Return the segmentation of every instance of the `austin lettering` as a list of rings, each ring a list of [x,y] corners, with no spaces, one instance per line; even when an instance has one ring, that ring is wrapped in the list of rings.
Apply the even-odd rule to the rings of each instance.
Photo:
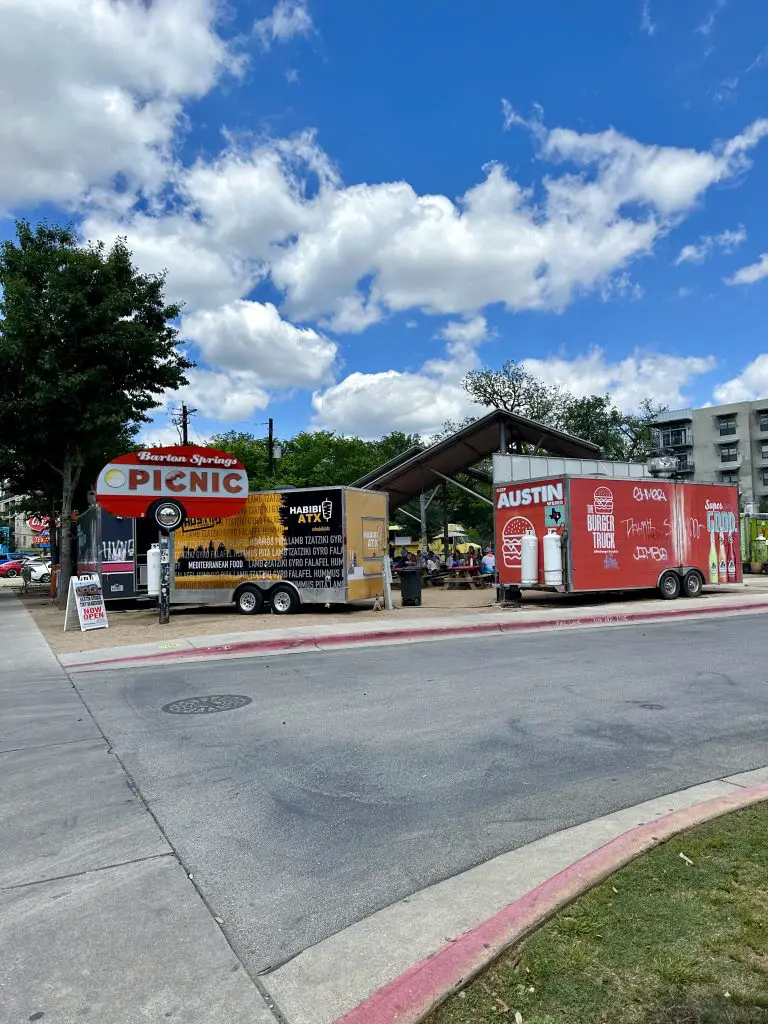
[[[532,504],[540,504],[563,501],[563,487],[562,483],[538,485],[512,490],[507,489],[499,492],[497,502],[497,508],[505,508],[525,506]]]

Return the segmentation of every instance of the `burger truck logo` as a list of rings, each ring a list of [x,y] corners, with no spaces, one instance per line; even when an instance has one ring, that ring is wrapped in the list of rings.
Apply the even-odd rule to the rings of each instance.
[[[614,498],[611,489],[605,486],[600,486],[595,489],[592,504],[587,506],[587,529],[592,534],[593,542],[593,552],[598,553],[612,553],[616,552],[615,531]]]
[[[244,468],[235,458],[221,451],[193,446],[175,446],[140,451],[119,457],[102,469],[96,485],[97,502],[108,511],[121,517],[136,517],[151,516],[164,529],[175,529],[187,516],[195,518],[228,518],[244,507],[248,494],[248,476]]]

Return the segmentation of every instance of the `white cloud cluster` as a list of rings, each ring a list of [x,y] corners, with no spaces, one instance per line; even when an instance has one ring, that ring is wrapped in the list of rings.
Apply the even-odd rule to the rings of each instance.
[[[591,133],[546,127],[540,107],[526,121],[504,100],[505,127],[529,130],[542,172],[534,186],[520,184],[501,163],[492,163],[460,197],[418,193],[407,181],[345,183],[312,132],[247,144],[228,136],[221,152],[183,167],[177,156],[185,103],[208,94],[224,74],[240,74],[245,60],[219,29],[220,0],[0,0],[0,210],[42,201],[83,211],[82,235],[108,241],[125,234],[138,265],[146,271],[168,270],[168,298],[185,302],[183,329],[203,364],[191,374],[189,392],[198,407],[217,417],[238,418],[266,405],[271,389],[312,388],[317,419],[338,425],[384,422],[385,409],[402,424],[427,431],[464,414],[468,401],[458,382],[477,362],[477,348],[489,332],[481,311],[494,303],[513,311],[561,311],[583,293],[621,300],[641,294],[629,277],[631,262],[649,253],[713,185],[735,178],[750,167],[750,152],[768,132],[768,120],[757,120],[741,134],[706,151],[651,145],[610,130]],[[339,364],[337,346],[323,331],[358,333],[398,311],[416,311],[453,318],[441,333],[446,351],[413,371],[355,374],[330,385]],[[269,15],[254,23],[254,36],[265,48],[315,31],[305,0],[277,0]],[[255,286],[265,280],[283,296],[279,307],[249,300]]]
[[[254,33],[261,41],[263,47],[268,50],[273,42],[285,42],[294,37],[309,35],[313,28],[312,18],[304,0],[279,0],[269,15],[262,19],[257,20],[254,25]]]
[[[680,356],[636,351],[631,355],[615,362],[608,361],[603,350],[596,348],[585,355],[574,358],[525,359],[523,364],[527,370],[548,384],[556,384],[579,396],[609,393],[620,408],[630,410],[637,409],[643,400],[650,397],[656,402],[675,408],[686,404],[684,389],[696,377],[712,371],[718,365],[713,357]]]
[[[719,404],[725,404],[746,401],[753,401],[764,398],[768,393],[768,354],[763,353],[758,356],[737,376],[716,387],[714,391],[714,401]]]
[[[698,243],[689,244],[683,247],[675,261],[676,266],[689,262],[698,264],[703,262],[717,250],[721,251],[726,254],[730,254],[747,239],[746,230],[742,224],[735,229],[727,229],[714,236],[701,236]]]
[[[756,262],[739,269],[734,275],[728,278],[724,279],[727,285],[750,285],[768,277],[768,253],[763,253]]]
[[[167,178],[172,143],[180,122],[184,102],[206,94],[225,71],[239,72],[241,60],[216,31],[217,0],[155,0],[151,3],[120,0],[2,0],[0,14],[0,209],[31,202],[74,203],[97,187],[107,196],[117,175],[129,189],[158,189]]]
[[[429,360],[417,371],[402,371],[390,370],[377,373],[352,373],[339,383],[313,395],[312,402],[317,426],[374,437],[395,429],[422,434],[425,438],[440,431],[446,421],[458,421],[480,410],[461,386],[464,375],[478,366],[477,346],[492,335],[484,317],[476,316],[467,320],[448,322],[438,335],[446,341],[446,358]]]

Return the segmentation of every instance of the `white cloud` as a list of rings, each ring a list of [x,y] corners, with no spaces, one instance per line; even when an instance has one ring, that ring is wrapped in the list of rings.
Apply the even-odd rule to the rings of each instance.
[[[756,263],[744,267],[738,270],[732,277],[723,279],[727,285],[750,285],[768,277],[768,253],[763,253]]]
[[[195,408],[202,416],[212,419],[226,421],[246,420],[251,418],[255,410],[267,408],[269,401],[269,394],[262,384],[258,374],[250,371],[211,370],[203,368],[195,368],[187,372],[188,384],[167,396],[167,402],[184,401]]]
[[[737,376],[716,387],[713,394],[715,403],[724,404],[746,401],[754,401],[768,396],[768,354],[764,353],[759,355]]]
[[[479,407],[470,400],[458,381],[447,381],[442,377],[423,370],[415,372],[390,370],[378,373],[353,373],[334,386],[314,395],[312,401],[317,426],[373,438],[394,430],[417,433],[428,436],[438,433],[446,422],[460,420],[472,413],[481,413]]]
[[[328,379],[337,356],[337,344],[311,328],[302,328],[283,320],[273,304],[240,300],[213,310],[200,310],[184,317],[182,323],[182,336],[196,344],[207,363],[233,372],[249,374],[263,388],[289,389],[295,387],[315,388]]]
[[[586,354],[572,358],[558,357],[523,360],[524,367],[547,384],[558,385],[579,396],[610,393],[617,407],[627,410],[637,409],[644,399],[651,397],[654,401],[673,407],[685,406],[686,400],[683,389],[697,376],[710,372],[717,364],[713,356],[689,357],[637,351],[623,359],[613,362],[607,360],[604,351],[596,347]]]
[[[428,360],[418,371],[389,370],[377,373],[353,373],[323,392],[315,392],[312,402],[317,425],[373,438],[395,429],[430,436],[440,431],[446,421],[457,421],[480,410],[461,386],[464,375],[478,366],[476,346],[491,336],[484,316],[476,316],[468,320],[448,322],[438,334],[447,341],[445,357]]]
[[[715,6],[707,14],[702,22],[695,27],[695,32],[705,36],[709,36],[713,32],[718,14],[725,6],[728,0],[715,0]]]
[[[440,330],[439,335],[450,343],[474,346],[490,337],[487,322],[484,316],[478,315],[467,320],[461,321],[450,321]]]
[[[307,36],[313,29],[313,24],[311,16],[304,0],[279,0],[270,15],[255,22],[254,27],[254,33],[261,41],[264,48],[269,49],[273,42],[285,42],[296,36]]]
[[[678,298],[683,299],[687,298],[691,296],[693,292],[691,288],[683,286],[678,288],[677,295]]]
[[[137,214],[122,219],[105,210],[88,215],[81,224],[80,233],[84,239],[102,240],[109,245],[119,236],[127,236],[136,266],[146,274],[166,269],[168,273],[166,293],[170,301],[184,301],[186,309],[207,308],[232,302],[251,290],[258,278],[258,272],[252,264],[241,258],[228,246],[211,244],[210,232],[206,225],[183,214],[156,216]]]
[[[657,30],[657,26],[652,19],[649,0],[643,0],[641,16],[641,31],[645,32],[648,36],[653,36]]]
[[[166,178],[173,139],[179,127],[184,101],[205,95],[225,70],[240,71],[241,61],[216,31],[217,0],[155,0],[151,3],[98,0],[3,0],[0,16],[0,207],[39,202],[75,203],[93,188],[111,189],[116,175],[121,175],[129,189],[157,189]]]
[[[290,84],[296,84],[299,82],[300,78],[298,70],[294,68],[289,68],[285,73],[285,77],[286,81]]]
[[[727,229],[715,236],[701,235],[699,242],[694,244],[689,244],[683,247],[675,261],[676,266],[686,262],[702,263],[718,249],[726,254],[730,254],[747,239],[746,229],[741,224],[735,229]]]

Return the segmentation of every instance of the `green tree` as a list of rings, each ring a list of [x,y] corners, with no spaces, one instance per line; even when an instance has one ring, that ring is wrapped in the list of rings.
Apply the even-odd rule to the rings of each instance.
[[[643,460],[654,446],[652,425],[665,407],[646,399],[636,413],[624,413],[614,406],[610,395],[600,396],[596,395],[580,398],[571,398],[565,409],[562,425],[565,430],[572,434],[601,446],[607,459],[626,461]]]
[[[476,402],[489,407],[502,409],[554,427],[559,427],[565,407],[571,397],[558,386],[548,386],[511,359],[504,363],[500,370],[485,369],[469,371],[462,383],[464,388]]]
[[[338,435],[331,431],[303,431],[288,439],[280,440],[281,458],[276,461],[274,477],[269,477],[267,441],[247,433],[233,431],[211,437],[210,444],[228,452],[240,460],[247,470],[251,489],[260,490],[287,485],[302,487],[350,484],[402,452],[419,443],[418,435],[394,432],[378,440],[367,441],[355,436]]]
[[[181,307],[167,304],[164,297],[165,276],[138,273],[122,238],[108,250],[101,242],[80,246],[71,229],[41,224],[34,229],[24,220],[16,224],[16,240],[4,242],[0,251],[0,442],[0,465],[12,462],[30,474],[40,473],[40,488],[48,488],[52,477],[42,478],[43,465],[54,472],[60,494],[62,595],[67,593],[71,561],[70,527],[74,496],[85,469],[148,420],[147,412],[158,406],[161,393],[185,383],[184,371],[192,365],[176,348],[177,332],[173,325]]]

